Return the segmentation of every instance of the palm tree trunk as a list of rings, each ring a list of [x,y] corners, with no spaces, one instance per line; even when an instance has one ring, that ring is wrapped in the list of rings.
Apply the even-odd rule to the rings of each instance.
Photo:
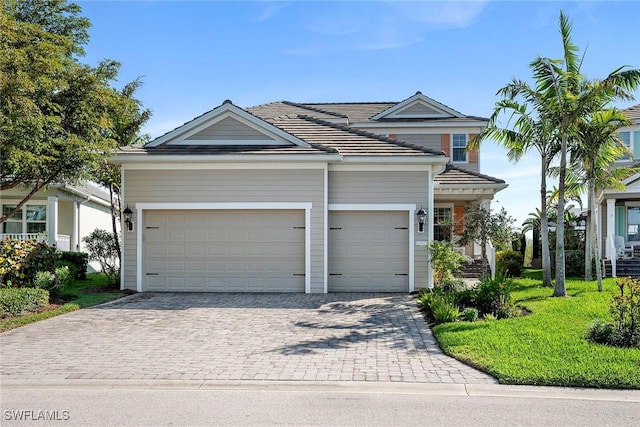
[[[599,247],[599,229],[597,219],[597,210],[595,202],[595,181],[591,178],[589,185],[589,189],[591,205],[590,207],[591,211],[591,219],[593,231],[593,238],[594,244],[593,246],[595,255],[596,273],[597,284],[599,292],[602,292],[603,288],[602,279],[602,274],[601,253]]]
[[[542,250],[542,266],[543,286],[552,287],[550,254],[549,241],[549,235],[547,209],[546,193],[547,191],[546,183],[547,169],[547,160],[546,155],[542,154],[542,160],[541,183],[540,191],[541,199],[540,226]]]
[[[593,218],[593,211],[592,200],[593,196],[590,187],[588,191],[588,200],[587,204],[588,208],[588,215],[586,220],[585,233],[585,272],[584,281],[592,281],[593,279],[592,262],[594,253],[593,244],[593,233],[594,233],[592,216]]]
[[[122,265],[122,259],[120,243],[118,236],[117,227],[116,217],[118,216],[118,210],[115,205],[114,198],[114,188],[113,184],[109,184],[110,202],[112,226],[112,231],[116,248],[118,259],[119,265]]]
[[[564,232],[565,184],[567,157],[568,134],[567,133],[568,126],[565,126],[561,142],[558,190],[558,200],[557,207],[558,211],[557,218],[558,216],[556,231],[556,281],[553,296],[555,297],[566,296],[565,277],[565,255]]]

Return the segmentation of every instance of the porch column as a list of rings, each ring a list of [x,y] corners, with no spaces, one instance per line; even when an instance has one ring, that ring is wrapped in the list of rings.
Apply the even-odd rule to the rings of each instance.
[[[612,259],[612,246],[613,242],[611,240],[615,233],[615,207],[616,199],[607,199],[606,204],[606,215],[607,222],[606,235],[604,239],[600,239],[605,242],[605,255],[607,259]]]
[[[72,224],[71,243],[71,250],[75,251],[79,250],[79,213],[80,206],[78,202],[74,200],[73,205],[73,214],[72,218],[73,226]]]
[[[428,170],[428,193],[426,210],[427,216],[425,227],[426,227],[426,240],[428,243],[433,242],[435,221],[434,214],[434,179],[433,170]],[[434,286],[433,277],[433,269],[431,263],[431,255],[427,248],[428,255],[427,270],[427,286],[430,290]],[[415,252],[415,242],[413,249]]]
[[[51,246],[56,244],[58,235],[58,198],[54,196],[49,196],[47,199],[48,203],[47,220],[47,224],[48,244]]]

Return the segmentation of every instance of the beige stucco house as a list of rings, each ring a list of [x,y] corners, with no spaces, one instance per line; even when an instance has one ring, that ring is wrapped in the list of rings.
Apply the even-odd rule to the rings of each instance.
[[[486,126],[486,118],[466,116],[419,93],[401,102],[301,104],[283,101],[243,109],[228,101],[141,147],[122,148],[113,161],[122,165],[123,201],[132,211],[133,230],[124,231],[122,288],[143,291],[305,292],[310,293],[376,291],[409,292],[432,284],[425,244],[435,238],[450,238],[460,226],[465,202],[480,199],[488,203],[506,185],[503,180],[479,174],[479,153],[465,150],[467,141]],[[421,225],[419,215],[421,209],[428,214]],[[472,256],[474,248],[460,248]],[[444,221],[454,226],[439,227]]]

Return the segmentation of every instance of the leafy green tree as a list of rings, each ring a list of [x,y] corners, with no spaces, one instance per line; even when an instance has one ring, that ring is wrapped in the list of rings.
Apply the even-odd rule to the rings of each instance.
[[[487,261],[486,245],[490,240],[498,250],[511,249],[511,245],[513,234],[512,224],[516,221],[507,212],[503,207],[495,213],[481,205],[479,202],[472,202],[465,205],[464,224],[464,228],[461,236],[460,243],[464,245],[476,242],[481,246],[481,250],[483,277],[485,281],[489,276],[489,267]]]
[[[141,129],[151,116],[151,110],[142,108],[142,103],[134,97],[136,91],[142,84],[142,80],[138,78],[124,86],[121,91],[114,91],[113,102],[109,109],[110,126],[106,131],[107,135],[119,146],[129,146],[148,142],[149,136],[141,133]],[[92,178],[109,190],[111,203],[112,229],[113,236],[117,236],[117,222],[121,215],[122,202],[121,197],[121,180],[120,167],[111,163],[108,157],[104,157],[97,165]],[[120,263],[121,261],[121,250],[119,240],[115,239],[115,247]]]
[[[110,127],[109,108],[114,101],[110,84],[117,76],[119,63],[108,60],[103,61],[95,68],[80,63],[76,56],[83,53],[82,46],[88,39],[88,20],[78,16],[80,7],[61,0],[9,0],[4,3],[0,21],[1,36],[0,41],[0,191],[22,186],[28,190],[27,194],[17,205],[14,211],[0,218],[1,223],[18,210],[38,191],[53,182],[73,182],[90,177],[98,162],[115,149],[116,144],[105,131]]]

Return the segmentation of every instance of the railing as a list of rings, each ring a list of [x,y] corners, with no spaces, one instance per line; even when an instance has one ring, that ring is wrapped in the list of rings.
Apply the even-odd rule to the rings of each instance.
[[[612,272],[612,277],[618,277],[616,276],[617,264],[617,251],[615,245],[615,238],[613,234],[609,235],[608,240],[610,246],[611,252],[610,250],[611,255],[610,257]]]
[[[35,240],[43,242],[48,242],[48,235],[45,233],[0,233],[0,240],[7,238],[18,240],[20,241]],[[56,247],[61,250],[65,251],[69,251],[71,248],[71,236],[67,235],[58,234],[56,241]]]
[[[57,248],[63,251],[68,251],[70,250],[71,242],[71,236],[58,234],[57,238],[56,243]]]
[[[30,240],[47,241],[48,237],[46,233],[0,233],[0,239],[4,239],[6,238],[23,241]]]

